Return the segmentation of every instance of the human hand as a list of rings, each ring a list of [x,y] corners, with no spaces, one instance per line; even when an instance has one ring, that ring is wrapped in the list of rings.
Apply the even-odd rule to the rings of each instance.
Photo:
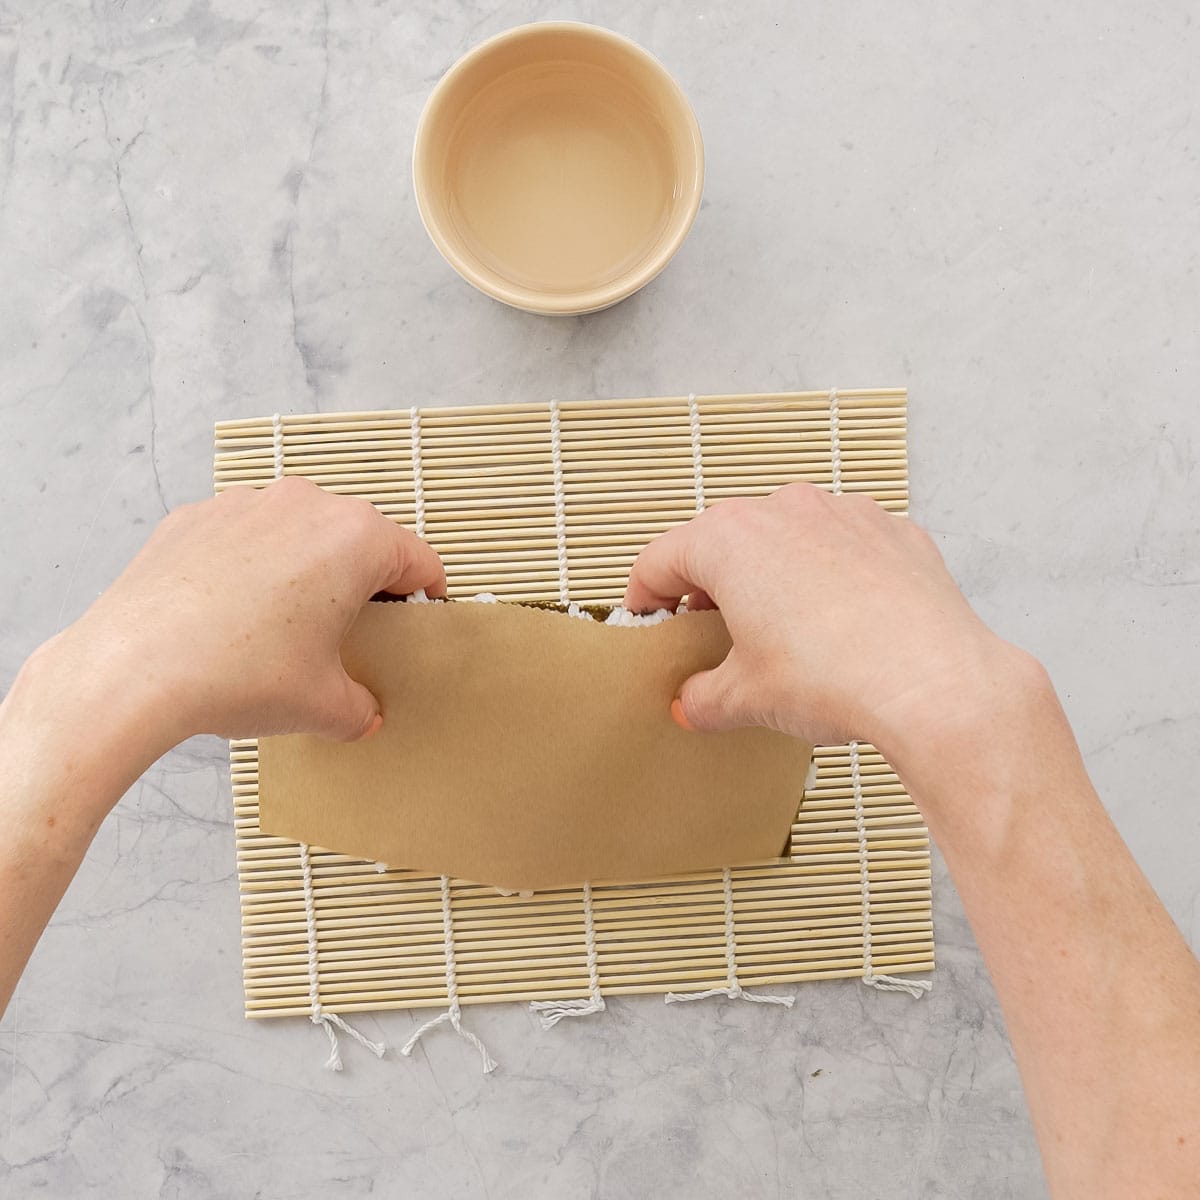
[[[712,731],[746,725],[765,725],[819,744],[838,744],[856,737],[872,741],[883,750],[902,732],[965,716],[974,705],[984,706],[1018,652],[991,633],[975,615],[950,576],[933,542],[922,530],[863,496],[836,496],[799,482],[762,499],[729,499],[648,544],[634,564],[623,604],[637,612],[675,606],[685,594],[690,607],[720,607],[734,644],[721,666],[687,679],[678,697],[683,718],[692,729]]]
[[[382,516],[369,502],[326,493],[307,480],[290,477],[261,490],[236,487],[215,498],[176,510],[159,525],[141,552],[91,609],[52,645],[54,654],[68,656],[82,679],[107,670],[121,691],[139,696],[163,750],[195,732],[235,737],[307,732],[353,741],[374,731],[380,719],[376,698],[346,675],[339,657],[340,642],[365,602],[378,591],[407,593],[423,587],[433,595],[445,594],[445,576],[439,557],[424,541]]]

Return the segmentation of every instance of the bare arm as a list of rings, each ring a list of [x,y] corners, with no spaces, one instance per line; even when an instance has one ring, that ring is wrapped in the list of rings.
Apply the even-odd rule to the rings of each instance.
[[[698,731],[761,723],[825,744],[859,738],[873,741],[896,768],[925,817],[951,869],[1003,1006],[1052,1192],[1060,1198],[1195,1197],[1200,1175],[1200,967],[1119,837],[1090,784],[1068,723],[1045,673],[1032,659],[992,635],[969,609],[926,534],[861,497],[836,497],[796,484],[762,501],[729,501],[652,543],[635,564],[625,601],[631,608],[657,608],[690,593],[691,603],[720,605],[734,640],[727,662],[686,682],[680,697],[682,718]]]
[[[125,573],[76,624],[38,650],[24,666],[0,708],[0,807],[5,835],[0,841],[0,1012],[4,1009],[31,952],[80,863],[100,823],[121,795],[155,759],[179,741],[201,731],[236,737],[307,730],[350,741],[371,734],[381,718],[373,695],[347,677],[337,654],[342,638],[364,602],[377,591],[445,590],[441,562],[425,543],[385,519],[366,502],[333,496],[302,480],[286,480],[262,491],[235,489],[214,500],[179,511],[163,522]]]

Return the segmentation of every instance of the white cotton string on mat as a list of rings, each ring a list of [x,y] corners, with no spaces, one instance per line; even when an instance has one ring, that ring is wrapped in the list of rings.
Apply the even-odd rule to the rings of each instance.
[[[484,1074],[493,1071],[497,1065],[481,1042],[474,1034],[462,1028],[460,1003],[458,993],[449,878],[443,875],[439,879],[441,895],[446,981],[449,1007],[447,1011],[421,1025],[401,1049],[402,1055],[408,1057],[425,1033],[442,1024],[449,1023],[458,1034],[476,1046],[481,1056]],[[425,509],[421,444],[420,409],[414,406],[410,413],[411,455],[413,476],[415,532],[422,537],[425,533]],[[426,593],[422,590],[418,595],[409,598],[427,602]]]
[[[587,619],[592,618],[570,599],[565,490],[562,454],[561,418],[558,400],[550,400],[549,405],[550,432],[559,596],[560,604],[566,608],[569,616]],[[605,1002],[600,992],[591,886],[585,882],[583,886],[583,908],[586,954],[589,984],[588,998],[531,1002],[531,1009],[538,1013],[543,1029],[551,1028],[565,1017],[586,1015],[605,1010]]]
[[[862,905],[863,983],[879,990],[905,992],[915,999],[931,990],[932,984],[927,980],[907,980],[875,973],[872,964],[872,945],[870,899],[869,857],[859,759],[859,746],[855,740],[849,744],[850,767],[859,858]]]
[[[298,849],[305,916],[310,1015],[313,1024],[324,1028],[330,1042],[330,1055],[325,1064],[326,1069],[341,1071],[343,1067],[335,1026],[380,1058],[385,1052],[387,1045],[370,1041],[337,1014],[325,1012],[320,1001],[319,972],[319,959],[315,902],[309,847],[303,843],[298,843]],[[276,479],[283,478],[285,449],[283,419],[279,413],[274,413],[272,420],[274,474]]]
[[[482,1069],[485,1074],[494,1071],[497,1065],[482,1042],[476,1035],[462,1027],[461,1012],[458,990],[449,880],[445,875],[440,880],[447,994],[449,1006],[447,1011],[426,1022],[417,1029],[401,1049],[401,1054],[407,1057],[426,1033],[439,1026],[448,1023],[462,1037],[476,1047],[481,1057]]]
[[[582,1016],[605,1010],[606,1005],[600,990],[595,926],[591,884],[586,882],[583,886],[583,911],[585,931],[586,960],[588,973],[589,993],[588,998],[540,1001],[531,1002],[531,1009],[538,1014],[543,1029],[550,1029],[565,1017]]]
[[[686,1002],[719,996],[759,1003],[776,1004],[790,1009],[794,1003],[794,997],[786,996],[757,994],[744,991],[738,979],[737,954],[732,879],[730,867],[724,867],[722,873],[724,900],[725,949],[727,969],[727,981],[725,986],[698,992],[684,993],[668,992],[665,997],[665,1003]]]
[[[376,1055],[382,1057],[386,1049],[385,1043],[372,1042],[336,1014],[324,1012],[319,997],[319,968],[315,906],[308,845],[300,843],[298,847],[301,865],[307,936],[309,987],[312,1023],[325,1028],[330,1044],[330,1055],[325,1064],[326,1069],[341,1071],[343,1067],[335,1026]]]
[[[861,905],[862,911],[863,983],[880,990],[905,992],[915,999],[931,990],[932,984],[927,980],[905,980],[875,973],[873,969],[870,899],[869,849],[867,840],[859,755],[859,743],[853,740],[849,744],[849,756],[860,871]],[[842,495],[840,431],[840,413],[837,388],[829,391],[830,446],[832,491],[834,495]]]
[[[693,487],[696,515],[702,514],[706,507],[704,479],[702,435],[699,404],[695,393],[689,393],[687,399],[693,478]],[[676,609],[677,613],[687,612],[687,598],[681,598]]]
[[[753,1002],[777,1004],[789,1008],[794,1004],[794,997],[754,994],[744,991],[738,980],[736,954],[736,940],[731,869],[725,866],[722,871],[724,902],[725,946],[727,966],[727,982],[724,987],[693,993],[666,993],[665,1003],[684,1002],[721,995]],[[699,406],[695,393],[690,393],[687,397],[692,459],[695,506],[697,514],[703,513],[706,506],[704,480],[702,435]]]
[[[688,393],[688,403],[695,500],[695,507],[698,514],[703,512],[706,506],[704,484],[702,437],[699,406],[695,393]]]
[[[569,604],[569,569],[566,528],[565,492],[562,459],[561,424],[558,400],[551,400],[549,406],[556,537],[556,549],[560,603],[565,606]]]
[[[284,475],[284,440],[282,416],[278,412],[273,415],[272,421],[274,474],[276,479],[281,479]]]
[[[411,458],[413,478],[414,506],[414,522],[417,535],[423,538],[425,534],[425,508],[423,488],[423,470],[422,466],[420,409],[413,405],[410,411]]]
[[[833,494],[838,495],[842,494],[840,432],[840,409],[837,388],[832,388],[829,393],[828,401],[829,407],[829,427],[832,489]]]

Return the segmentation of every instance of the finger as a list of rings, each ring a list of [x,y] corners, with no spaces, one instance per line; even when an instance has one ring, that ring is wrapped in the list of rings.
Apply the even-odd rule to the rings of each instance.
[[[676,720],[686,728],[698,732],[719,732],[758,723],[750,705],[744,679],[733,652],[715,669],[695,674],[684,682],[672,711]]]
[[[380,515],[380,520],[386,528],[381,530],[380,568],[373,592],[383,591],[396,595],[406,595],[423,588],[432,598],[446,595],[446,574],[440,558],[431,546],[412,532],[397,525]]]
[[[706,580],[697,578],[692,561],[697,528],[696,521],[667,531],[644,548],[633,565],[623,601],[624,608],[634,612],[649,612],[664,608],[675,609],[682,597],[697,589],[707,591]]]
[[[688,611],[699,611],[712,610],[718,607],[709,595],[701,589],[696,588],[688,593],[686,607]]]
[[[339,664],[324,687],[318,691],[318,708],[309,731],[342,742],[359,741],[374,734],[382,723],[382,717],[377,700],[369,690],[351,679]]]

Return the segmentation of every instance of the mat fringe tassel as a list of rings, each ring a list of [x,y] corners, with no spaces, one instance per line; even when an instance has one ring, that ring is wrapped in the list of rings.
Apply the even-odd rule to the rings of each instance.
[[[587,882],[583,886],[583,913],[584,917],[586,956],[590,994],[587,998],[531,1002],[530,1008],[538,1015],[543,1029],[550,1029],[565,1017],[582,1016],[605,1010],[606,1006],[599,985],[597,948],[591,885]]]
[[[401,1049],[401,1054],[407,1057],[426,1033],[443,1024],[450,1024],[456,1033],[477,1048],[481,1058],[483,1073],[489,1073],[495,1070],[497,1065],[480,1039],[461,1025],[461,1009],[458,995],[449,880],[445,875],[440,878],[444,940],[445,968],[449,1006],[448,1011],[426,1022],[417,1029]]]
[[[794,997],[751,993],[744,990],[738,980],[736,955],[737,951],[731,871],[729,867],[724,867],[722,873],[724,896],[725,946],[727,969],[727,986],[691,993],[666,993],[665,1003],[688,1002],[718,996],[758,1003],[776,1004],[790,1009],[795,1003]]]
[[[372,1042],[337,1015],[324,1012],[319,999],[319,966],[317,946],[315,906],[309,851],[307,844],[298,844],[300,861],[306,924],[309,990],[312,1023],[324,1029],[329,1038],[330,1054],[324,1066],[328,1070],[341,1071],[343,1067],[335,1026],[377,1056],[382,1057],[386,1049],[385,1043]]]
[[[324,1012],[319,997],[319,965],[315,905],[309,848],[305,843],[299,843],[298,847],[305,914],[310,1006],[312,1024],[324,1028],[329,1040],[331,1054],[324,1065],[327,1070],[342,1071],[343,1065],[336,1028],[341,1030],[380,1058],[385,1052],[387,1044],[374,1042],[368,1039],[337,1014]],[[280,413],[274,413],[272,421],[274,475],[278,480],[284,476],[284,440],[283,419]]]
[[[872,964],[869,863],[861,779],[858,741],[849,743],[849,753],[856,829],[859,852],[861,893],[862,897],[863,983],[878,990],[904,992],[916,999],[930,991],[933,984],[928,980],[907,980],[875,973]],[[831,470],[832,492],[836,495],[842,494],[840,432],[840,415],[837,388],[829,391]]]

